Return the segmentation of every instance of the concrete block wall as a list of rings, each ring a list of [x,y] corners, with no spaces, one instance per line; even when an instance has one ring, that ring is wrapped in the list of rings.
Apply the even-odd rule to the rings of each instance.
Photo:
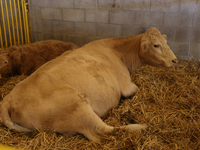
[[[126,37],[140,34],[153,27],[158,28],[162,33],[167,35],[168,39],[168,43],[176,55],[180,58],[188,59],[193,58],[200,58],[200,0],[29,0],[32,36],[33,36],[33,42],[43,40],[54,39],[71,42],[80,46],[81,46],[91,41],[105,38],[116,37]]]

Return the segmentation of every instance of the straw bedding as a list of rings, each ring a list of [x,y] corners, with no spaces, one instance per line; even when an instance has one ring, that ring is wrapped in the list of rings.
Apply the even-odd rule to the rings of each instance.
[[[144,123],[148,124],[147,130],[139,132],[129,132],[121,130],[116,130],[110,134],[103,135],[102,138],[101,144],[97,144],[89,141],[82,135],[78,135],[72,136],[64,134],[52,133],[39,131],[35,133],[17,133],[9,130],[7,127],[0,125],[0,144],[7,145],[18,148],[43,150],[46,149],[135,149],[139,150],[148,149],[156,150],[160,149],[165,150],[172,150],[179,149],[196,150],[200,149],[200,63],[193,61],[184,61],[179,63],[176,68],[171,69],[163,68],[157,68],[146,66],[140,68],[133,74],[132,79],[135,84],[139,87],[139,91],[132,97],[128,98],[122,98],[118,107],[111,110],[108,113],[103,119],[108,125],[117,126],[133,123],[143,124]],[[0,79],[0,84],[1,100],[20,81],[27,77],[23,75],[4,79]]]

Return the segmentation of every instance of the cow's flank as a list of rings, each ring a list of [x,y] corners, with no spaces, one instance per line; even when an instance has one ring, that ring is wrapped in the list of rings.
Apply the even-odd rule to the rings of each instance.
[[[166,36],[163,36],[155,27],[142,34],[127,38],[105,39],[92,42],[67,54],[66,53],[46,63],[27,78],[19,83],[15,87],[3,100],[0,107],[2,123],[11,129],[20,132],[29,132],[36,131],[36,129],[48,131],[73,134],[80,133],[84,135],[91,141],[99,142],[100,140],[99,132],[107,133],[112,131],[116,128],[120,128],[128,130],[138,130],[145,129],[147,125],[133,124],[117,127],[113,127],[106,124],[99,118],[102,117],[111,109],[117,106],[121,96],[127,97],[133,95],[137,90],[137,86],[131,82],[130,74],[136,69],[142,65],[151,65],[157,67],[173,67],[178,61],[176,57],[170,49],[166,42]]]

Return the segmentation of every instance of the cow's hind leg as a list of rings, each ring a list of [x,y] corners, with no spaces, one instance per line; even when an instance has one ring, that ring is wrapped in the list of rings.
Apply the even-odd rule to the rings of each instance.
[[[129,130],[138,130],[145,129],[146,127],[146,125],[132,124],[124,126],[117,127],[113,127],[108,125],[102,121],[100,117],[94,112],[89,104],[86,106],[82,107],[82,112],[79,117],[81,118],[81,124],[79,132],[80,133],[87,137],[90,140],[95,142],[99,142],[100,140],[99,133],[107,133],[112,132],[115,128],[119,128]]]

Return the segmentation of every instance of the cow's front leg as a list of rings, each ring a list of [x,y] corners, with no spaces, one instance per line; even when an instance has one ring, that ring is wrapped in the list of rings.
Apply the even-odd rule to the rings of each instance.
[[[122,83],[121,83],[120,87],[121,85],[121,92],[122,96],[127,97],[131,96],[135,94],[137,92],[138,88],[134,83],[130,82],[128,84],[124,82]]]

